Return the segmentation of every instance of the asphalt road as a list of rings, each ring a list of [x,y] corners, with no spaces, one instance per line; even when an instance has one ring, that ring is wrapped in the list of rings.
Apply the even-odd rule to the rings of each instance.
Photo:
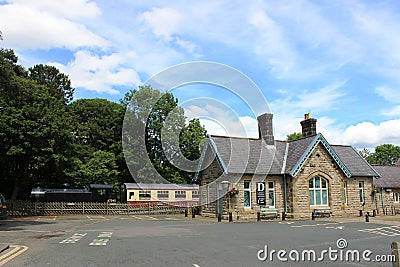
[[[375,256],[390,255],[391,251],[390,245],[392,241],[400,241],[400,226],[361,222],[303,221],[279,221],[236,223],[219,223],[185,218],[181,215],[173,216],[136,216],[116,216],[104,217],[100,216],[44,217],[33,217],[14,220],[0,221],[0,244],[12,245],[0,254],[0,266],[174,266],[188,266],[192,267],[221,266],[392,266],[392,263],[377,262]],[[353,261],[358,254],[361,261]]]

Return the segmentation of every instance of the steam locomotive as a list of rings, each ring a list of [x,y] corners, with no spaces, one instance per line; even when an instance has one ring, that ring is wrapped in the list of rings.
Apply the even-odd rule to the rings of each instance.
[[[30,198],[32,202],[116,202],[116,194],[112,185],[94,184],[90,184],[90,189],[71,189],[67,188],[61,189],[50,189],[38,187],[32,189]]]

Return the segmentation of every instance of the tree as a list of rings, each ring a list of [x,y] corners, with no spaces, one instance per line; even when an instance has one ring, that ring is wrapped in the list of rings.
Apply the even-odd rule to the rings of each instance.
[[[117,178],[119,174],[118,167],[116,163],[116,158],[114,154],[106,151],[98,150],[91,155],[85,158],[85,162],[81,162],[78,160],[75,161],[77,164],[76,174],[73,181],[75,187],[88,188],[90,184],[97,183],[102,184],[113,185],[118,188],[119,182],[116,178]]]
[[[11,198],[27,197],[32,186],[37,183],[48,184],[57,184],[63,180],[63,166],[68,158],[68,144],[71,137],[70,120],[66,110],[66,106],[58,95],[51,94],[51,88],[33,79],[28,77],[28,72],[21,66],[17,64],[18,59],[12,50],[0,49],[0,126],[0,160],[2,161],[1,178],[8,186],[4,192]]]
[[[367,160],[370,164],[385,165],[394,165],[399,161],[400,157],[400,146],[396,146],[392,144],[384,144],[376,147],[374,153],[361,153]]]
[[[288,141],[292,141],[297,140],[303,137],[304,136],[300,133],[298,133],[294,132],[294,133],[287,135],[287,136],[286,140]]]
[[[368,159],[372,154],[370,150],[366,148],[363,148],[363,149],[359,151],[360,155],[368,161]]]
[[[200,158],[202,149],[201,145],[202,145],[207,135],[206,129],[201,125],[200,120],[195,118],[189,121],[189,124],[184,127],[181,132],[180,137],[180,147],[184,156],[190,160],[196,160]]]
[[[175,166],[177,163],[177,157],[182,154],[189,155],[194,158],[200,154],[198,146],[202,138],[205,138],[205,129],[200,125],[199,121],[194,120],[186,127],[184,114],[184,110],[178,106],[178,100],[174,97],[172,93],[162,93],[148,86],[141,86],[138,90],[130,91],[120,103],[127,108],[124,124],[124,133],[125,155],[126,159],[134,178],[143,182],[159,182],[157,174],[151,171],[153,165],[157,173],[169,181],[176,183],[190,183],[192,175]],[[150,162],[145,160],[149,158]]]
[[[37,81],[40,84],[46,86],[49,90],[50,94],[58,99],[63,101],[65,104],[73,100],[73,94],[75,89],[71,86],[71,82],[68,76],[62,73],[56,68],[53,66],[49,66],[40,64],[28,69],[28,77],[33,80]]]
[[[116,185],[119,182],[123,182],[127,181],[129,174],[124,158],[122,148],[122,125],[124,114],[124,108],[119,104],[103,99],[80,99],[68,105],[68,110],[74,121],[72,130],[74,137],[73,146],[72,150],[74,159],[67,171],[73,185],[77,187],[88,187],[90,183],[104,183]]]

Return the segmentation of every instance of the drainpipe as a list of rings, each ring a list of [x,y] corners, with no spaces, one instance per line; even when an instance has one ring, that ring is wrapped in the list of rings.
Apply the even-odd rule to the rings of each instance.
[[[384,198],[383,193],[383,189],[381,186],[381,196],[382,204],[383,214],[384,212]]]
[[[374,189],[374,199],[376,212],[378,212],[378,208],[377,197],[377,191],[375,187]]]
[[[284,174],[283,177],[284,194],[284,212],[287,213],[287,194],[286,189],[287,191],[286,186],[286,174]]]

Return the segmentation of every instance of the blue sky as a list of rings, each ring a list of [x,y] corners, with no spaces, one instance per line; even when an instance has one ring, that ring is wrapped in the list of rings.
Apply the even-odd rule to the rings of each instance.
[[[211,61],[228,65],[248,76],[260,88],[274,115],[276,139],[284,139],[288,133],[301,131],[299,122],[305,113],[310,112],[318,121],[317,128],[331,143],[352,145],[358,148],[373,147],[385,143],[400,145],[400,33],[400,4],[397,0],[389,1],[301,1],[131,1],[127,0],[105,1],[68,0],[62,6],[59,1],[47,0],[22,0],[8,1],[0,0],[0,27],[4,40],[0,42],[1,47],[14,49],[19,57],[20,63],[27,67],[40,63],[55,65],[63,72],[69,75],[76,89],[75,98],[106,98],[116,102],[131,88],[135,88],[153,75],[173,65],[194,61]],[[213,118],[214,123],[203,120],[210,133],[220,134],[243,135],[239,129],[243,126],[248,136],[257,136],[256,116],[246,107],[241,98],[218,86],[195,84],[177,88],[174,92],[189,114]],[[216,101],[189,101],[206,97]]]

